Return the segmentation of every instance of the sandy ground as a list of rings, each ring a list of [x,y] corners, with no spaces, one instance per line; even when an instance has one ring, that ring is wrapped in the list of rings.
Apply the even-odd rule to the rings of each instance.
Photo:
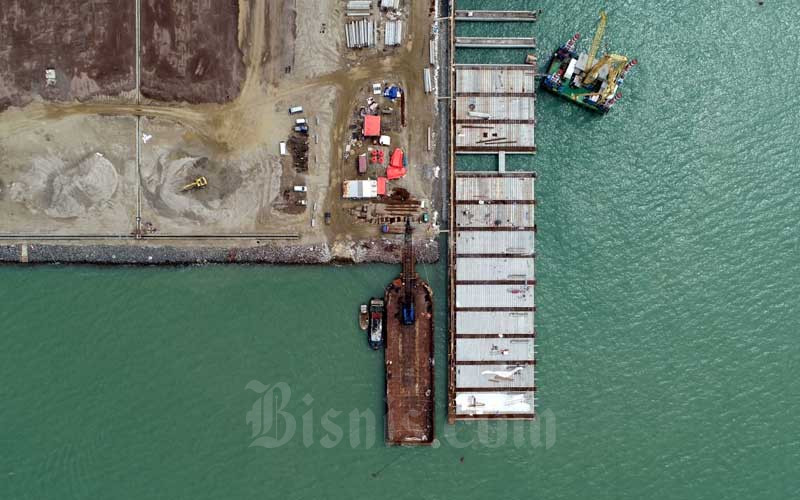
[[[137,229],[144,235],[233,235],[245,233],[297,235],[283,245],[327,248],[327,259],[382,260],[379,255],[397,251],[392,239],[381,239],[376,225],[356,224],[349,212],[356,203],[341,200],[341,181],[356,177],[352,161],[343,161],[344,146],[349,138],[348,119],[359,104],[358,97],[374,82],[398,82],[406,92],[407,127],[393,134],[393,144],[409,149],[409,175],[395,185],[407,188],[417,200],[434,199],[437,169],[432,153],[426,151],[427,129],[435,123],[435,99],[423,92],[422,69],[427,61],[431,17],[426,2],[413,2],[404,47],[353,52],[344,47],[344,3],[333,0],[285,2],[265,0],[239,0],[235,37],[245,70],[239,92],[230,102],[221,103],[219,90],[209,90],[202,104],[170,103],[148,99],[139,104],[98,100],[59,103],[38,101],[0,113],[0,210],[10,216],[0,219],[0,234],[29,235],[18,242],[35,242],[36,234],[129,234]],[[289,136],[295,117],[286,112],[293,105],[303,105],[310,128],[309,172],[297,174],[279,154],[278,143]],[[262,245],[257,239],[170,242],[185,247],[241,247]],[[285,188],[305,184],[307,205],[287,210]],[[182,192],[180,188],[202,174],[210,183],[205,189]],[[332,212],[333,225],[323,224],[323,212]],[[134,240],[123,245],[161,244]],[[87,245],[82,242],[63,242],[68,245]],[[141,152],[137,162],[137,141]]]
[[[25,234],[128,234],[133,230],[136,213],[136,169],[134,151],[135,118],[126,117],[81,116],[70,117],[55,121],[44,120],[33,130],[20,134],[0,134],[0,156],[2,163],[0,174],[0,229],[2,233]],[[83,132],[77,141],[74,132],[77,127]]]

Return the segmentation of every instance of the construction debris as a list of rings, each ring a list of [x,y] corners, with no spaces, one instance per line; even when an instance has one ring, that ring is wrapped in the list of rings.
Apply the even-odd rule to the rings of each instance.
[[[294,169],[298,172],[308,172],[308,152],[309,148],[308,141],[308,135],[306,134],[294,132],[289,138],[288,144],[293,160]]]

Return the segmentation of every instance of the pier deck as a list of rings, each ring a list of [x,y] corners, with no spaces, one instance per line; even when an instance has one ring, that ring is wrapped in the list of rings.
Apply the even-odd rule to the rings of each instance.
[[[455,10],[455,20],[465,22],[474,21],[493,22],[491,21],[508,22],[532,22],[538,19],[538,11],[501,11],[479,10]]]
[[[433,419],[434,413],[433,321],[433,307],[432,292],[427,283],[418,279],[414,291],[416,322],[412,325],[403,325],[401,320],[404,289],[402,279],[398,278],[387,287],[385,296],[387,327],[385,352],[387,417],[386,424],[386,443],[393,445],[431,445],[434,437]]]
[[[504,151],[510,153],[532,153],[536,152],[535,139],[535,67],[528,65],[492,65],[456,64],[455,69],[454,110],[453,118],[455,126],[454,147],[456,153],[490,153]]]
[[[518,37],[514,38],[508,37],[473,37],[455,36],[455,48],[536,48],[536,42],[535,38],[529,37]]]
[[[450,259],[450,329],[448,400],[448,420],[487,419],[531,419],[535,417],[535,283],[535,173],[456,172],[452,196],[453,210],[451,233],[453,240]]]

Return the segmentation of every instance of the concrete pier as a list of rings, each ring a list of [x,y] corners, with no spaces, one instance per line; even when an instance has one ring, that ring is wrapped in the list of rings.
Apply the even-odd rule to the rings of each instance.
[[[469,37],[457,36],[455,39],[455,48],[536,48],[536,40],[532,37],[526,37],[510,38],[504,37],[500,38],[496,37]]]
[[[491,11],[487,10],[483,11],[474,10],[455,10],[455,21],[462,21],[505,22],[535,22],[538,18],[538,11]]]

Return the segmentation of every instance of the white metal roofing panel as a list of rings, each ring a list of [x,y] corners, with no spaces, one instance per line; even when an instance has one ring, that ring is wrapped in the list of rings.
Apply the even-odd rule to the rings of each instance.
[[[456,338],[456,351],[457,361],[490,361],[494,362],[509,361],[519,361],[534,360],[534,353],[535,338]]]
[[[495,177],[478,177],[456,176],[456,200],[463,200],[527,200],[531,201],[535,199],[534,189],[535,181],[534,177],[499,176]]]
[[[489,204],[469,205],[464,204],[456,206],[456,227],[511,227],[515,228],[524,227],[534,227],[534,210],[535,206],[532,204]]]
[[[534,365],[488,365],[457,365],[455,370],[456,376],[456,388],[500,388],[511,389],[519,387],[534,387]]]
[[[456,148],[462,147],[493,149],[508,147],[524,147],[531,148],[535,147],[535,127],[534,123],[511,124],[499,123],[501,124],[487,124],[492,128],[468,128],[473,125],[461,124],[456,124]],[[498,144],[482,142],[480,142],[495,139]]]
[[[345,181],[343,184],[343,197],[356,199],[361,198],[373,198],[377,197],[377,180],[354,180],[352,181]]]
[[[456,96],[456,119],[462,120],[466,119],[473,120],[475,119],[469,115],[470,111],[490,114],[489,119],[497,120],[501,119],[518,120],[533,120],[535,116],[535,98],[532,96],[521,97],[515,96]]]
[[[531,255],[535,252],[534,243],[535,233],[531,231],[457,231],[456,236],[456,254],[498,254]]]
[[[534,413],[535,403],[535,392],[458,392],[456,396],[456,415],[485,415],[508,414],[529,414]]]
[[[461,93],[491,92],[500,93],[534,93],[536,88],[535,75],[536,71],[533,66],[522,66],[510,67],[487,65],[456,65],[456,92]]]
[[[530,311],[520,312],[510,312],[506,311],[490,312],[464,311],[458,311],[456,314],[456,335],[473,334],[524,334],[531,335],[534,331],[534,312]]]
[[[535,303],[534,298],[534,285],[459,285],[456,285],[455,299],[457,307],[471,308],[486,307],[499,308],[497,307],[511,308],[534,307]]]
[[[535,258],[477,258],[459,257],[456,261],[456,281],[466,281],[479,280],[483,281],[494,280],[515,280],[520,281],[525,280],[530,281],[534,279],[535,262]]]

